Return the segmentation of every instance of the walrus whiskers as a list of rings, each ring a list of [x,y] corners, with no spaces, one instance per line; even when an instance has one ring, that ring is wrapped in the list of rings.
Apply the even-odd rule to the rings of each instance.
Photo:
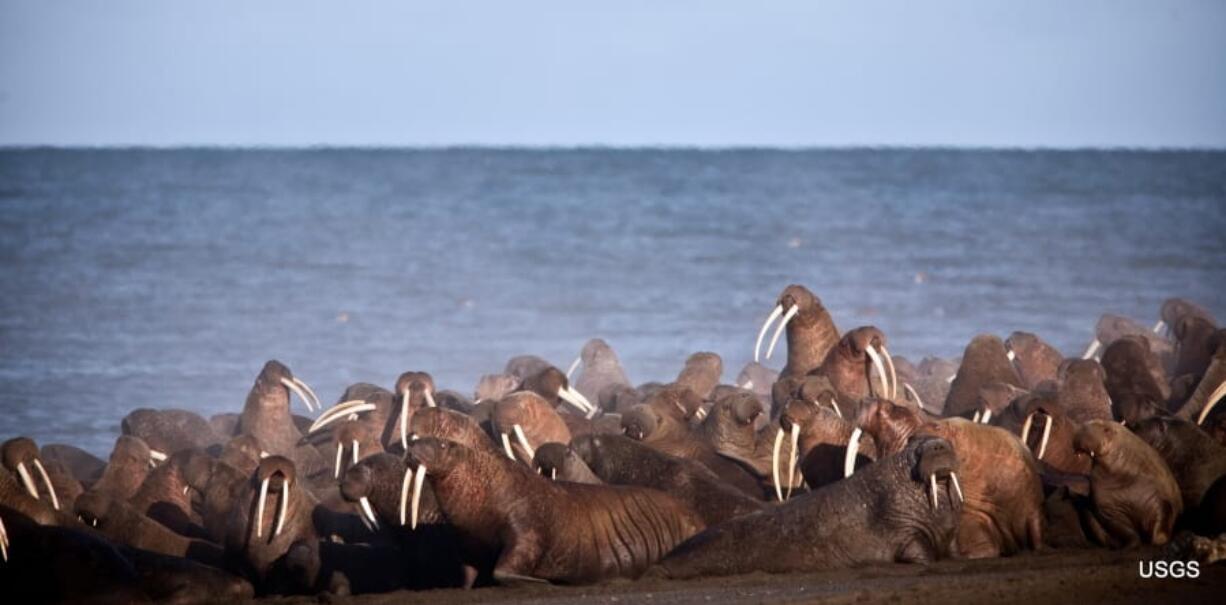
[[[783,313],[783,309],[782,305],[776,305],[761,327],[755,343],[754,352],[754,362],[760,362],[760,350],[763,339],[771,324]]]
[[[845,456],[844,467],[844,477],[849,477],[854,473],[855,461],[859,447],[859,441],[862,431],[859,427],[855,427],[852,432],[849,439]]]
[[[57,495],[48,475],[44,467],[38,458],[33,458],[33,464],[39,473],[52,501],[53,507],[56,510],[60,510],[60,507]]]
[[[783,332],[786,326],[799,311],[799,306],[794,303],[783,317],[777,327],[774,333],[766,354],[766,359],[770,359],[780,336]]]
[[[427,474],[427,470],[425,466],[419,464],[416,475],[414,476],[413,489],[411,504],[411,529],[416,529],[418,523],[420,500],[424,482]]]

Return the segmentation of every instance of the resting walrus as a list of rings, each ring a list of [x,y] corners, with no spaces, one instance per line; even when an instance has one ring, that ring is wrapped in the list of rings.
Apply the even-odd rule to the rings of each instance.
[[[635,577],[685,539],[704,528],[700,516],[679,501],[661,492],[644,488],[553,482],[504,457],[470,449],[451,442],[425,438],[410,444],[409,457],[429,479],[440,507],[467,547],[498,553],[492,576],[501,583],[544,580],[561,583],[587,583],[613,577]],[[421,489],[421,482],[414,482],[415,492]]]
[[[922,436],[912,441],[902,452],[873,463],[850,478],[796,497],[772,509],[732,519],[710,528],[679,546],[651,570],[653,575],[678,578],[755,572],[784,573],[849,567],[876,562],[929,562],[949,555],[962,503],[956,478],[957,460],[951,445],[943,439]]]
[[[1081,425],[1074,438],[1074,448],[1089,455],[1093,460],[1090,474],[1092,509],[1091,531],[1096,541],[1109,546],[1131,546],[1141,543],[1165,544],[1172,536],[1173,526],[1183,507],[1180,489],[1168,467],[1156,450],[1119,423],[1097,420]]]

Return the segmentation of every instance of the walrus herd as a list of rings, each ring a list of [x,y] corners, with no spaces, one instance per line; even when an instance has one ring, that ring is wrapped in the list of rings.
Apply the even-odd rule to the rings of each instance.
[[[1164,303],[1152,328],[1119,316],[1104,315],[1083,355],[1067,358],[1035,334],[976,335],[959,360],[928,358],[915,362],[891,355],[886,334],[872,325],[841,332],[819,298],[801,285],[785,287],[757,334],[753,362],[725,384],[723,359],[710,351],[692,354],[671,383],[631,384],[613,348],[600,339],[587,342],[567,373],[535,355],[513,357],[502,372],[479,377],[473,397],[437,388],[428,372],[404,372],[391,387],[354,383],[327,409],[312,389],[283,364],[271,360],[261,369],[241,409],[207,419],[187,410],[136,409],[121,421],[121,434],[106,462],[68,444],[38,445],[23,436],[0,446],[0,587],[17,602],[201,602],[286,594],[352,594],[398,590],[539,583],[586,584],[621,578],[693,578],[754,572],[787,573],[880,564],[1007,556],[1049,548],[1121,548],[1172,543],[1178,534],[1226,538],[1226,330],[1201,306],[1175,298]],[[764,366],[786,334],[787,362],[779,373]],[[295,398],[312,417],[295,414]]]

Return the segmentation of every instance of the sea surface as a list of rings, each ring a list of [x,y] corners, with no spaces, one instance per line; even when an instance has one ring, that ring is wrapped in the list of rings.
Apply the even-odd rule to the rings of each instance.
[[[726,382],[750,359],[757,329],[785,285],[803,283],[821,297],[841,330],[871,324],[883,328],[895,355],[956,357],[977,333],[1035,332],[1070,355],[1082,352],[1101,313],[1121,313],[1151,326],[1164,298],[1186,296],[1226,318],[1226,152],[873,150],[212,150],[4,150],[0,160],[0,439],[18,435],[77,445],[105,458],[128,411],[142,407],[191,409],[203,415],[238,411],[263,362],[279,358],[331,404],[349,383],[367,381],[389,386],[406,369],[429,370],[440,387],[471,393],[481,374],[500,372],[509,356],[533,352],[564,368],[588,338],[600,336],[615,346],[633,382],[672,380],[688,354],[705,349],[724,356]]]

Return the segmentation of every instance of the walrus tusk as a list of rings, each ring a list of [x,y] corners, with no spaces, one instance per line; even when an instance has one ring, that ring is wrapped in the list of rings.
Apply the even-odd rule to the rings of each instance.
[[[972,422],[975,423],[980,423],[981,413],[979,410],[976,410],[972,418]]]
[[[924,411],[928,411],[919,395],[909,383],[903,383],[904,388],[905,392],[909,393],[911,397],[915,402],[920,409]]]
[[[843,415],[839,406],[836,398],[832,397],[830,402],[830,406],[839,418],[843,418]],[[814,401],[815,406],[820,407],[820,403],[818,401]]]
[[[704,407],[700,407],[696,409],[695,414],[699,420],[705,420],[708,414],[708,412]]]
[[[788,479],[786,495],[790,499],[790,494],[795,484],[795,473],[797,465],[798,454],[797,450],[798,446],[799,429],[799,425],[793,424],[791,428],[791,448],[789,458]]]
[[[570,365],[566,373],[566,376],[569,380],[573,374],[578,368],[582,360],[582,355],[576,357],[574,361]]]
[[[950,472],[950,477],[952,484],[960,502],[965,502],[964,497],[957,478],[956,473]]]
[[[60,507],[57,495],[48,475],[40,460],[37,458],[33,458],[33,464],[40,475],[47,489],[53,505],[53,508],[58,511]]]
[[[296,378],[281,378],[281,383],[287,388],[297,394],[307,408],[311,412],[315,412],[318,404],[318,399],[306,384],[302,381]],[[319,405],[320,409],[323,406]]]
[[[862,431],[858,426],[852,432],[848,441],[844,465],[844,478],[849,477],[854,473],[855,461],[859,446],[859,441]]]
[[[762,326],[757,337],[754,349],[754,362],[760,362],[760,350],[763,339],[771,324],[784,312],[781,304],[777,304],[765,321]]]
[[[1156,334],[1161,334],[1163,330],[1166,326],[1165,322],[1160,318],[1155,324],[1151,330]]]
[[[342,460],[344,449],[343,443],[338,443],[337,446],[335,459],[334,472],[334,478],[338,479],[341,471]]]
[[[416,475],[414,476],[413,491],[411,503],[411,529],[415,529],[418,523],[419,515],[419,509],[421,494],[425,478],[428,471],[424,465],[419,465]]]
[[[1049,440],[1052,423],[1052,418],[1049,414],[1045,414],[1045,423],[1039,448],[1038,459],[1042,460]]]
[[[883,398],[889,398],[889,394],[888,379],[884,365],[881,357],[872,345],[868,345],[865,350],[869,356],[875,368],[877,369],[879,381],[881,385],[881,391],[877,396]]]
[[[40,499],[37,489],[24,463],[19,462],[16,467],[22,481],[28,493],[35,499]]]
[[[550,477],[552,481],[557,481],[557,470],[558,469],[555,468],[551,469],[551,477]]]
[[[1210,412],[1218,401],[1224,396],[1226,396],[1226,381],[1222,381],[1208,398],[1197,419],[1197,424],[1201,425],[1208,416]]]
[[[981,417],[980,418],[980,422],[985,425],[989,423],[992,416],[992,412],[991,408],[985,408]]]
[[[594,409],[590,402],[578,392],[566,386],[559,386],[559,387],[556,395],[582,413],[586,414],[591,413]]]
[[[262,530],[263,518],[269,485],[269,478],[267,477],[262,480],[258,496],[256,516],[256,530],[257,538],[262,538]]]
[[[781,486],[779,465],[781,448],[784,436],[784,431],[781,426],[777,432],[772,451],[772,477],[775,491],[779,501],[783,502],[784,498]]]
[[[379,524],[367,496],[363,496],[358,500],[362,511],[376,530],[379,529]]]
[[[751,378],[744,383],[738,388],[749,390],[753,389],[754,384]]]
[[[429,389],[424,389],[424,395],[428,407],[438,407],[432,393]]]
[[[1026,443],[1032,426],[1032,423],[1034,415],[1034,412],[1031,412],[1025,419],[1021,433],[1021,440],[1025,446]],[[1027,444],[1027,448],[1029,447]]]
[[[1015,359],[1016,355],[1014,351],[1012,349],[1008,349],[1006,355],[1007,359],[1012,363]]]
[[[282,481],[281,490],[281,496],[273,538],[279,536],[283,529],[287,515],[290,481],[286,479]]]
[[[165,462],[168,458],[167,454],[157,450],[151,449],[150,450],[151,466],[156,467],[158,463]]]
[[[356,439],[352,441],[352,464],[355,465],[359,462],[359,443]]]
[[[361,400],[349,400],[335,405],[324,412],[308,427],[307,434],[313,434],[327,425],[350,414],[357,414],[375,410],[377,405]]]
[[[320,399],[309,385],[295,376],[292,380],[304,390],[310,397],[316,409],[322,410],[322,405]]]
[[[515,461],[516,459],[513,452],[508,435],[505,431],[500,434],[502,444],[507,455],[511,460]]]
[[[939,502],[937,489],[937,485],[935,473],[929,474],[931,491],[932,503],[934,511],[939,509]]]
[[[528,456],[528,462],[530,463],[534,458],[535,453],[534,450],[530,445],[520,424],[516,424],[512,427],[517,440]]]
[[[773,335],[766,354],[766,359],[769,360],[781,334],[783,333],[786,326],[794,316],[799,312],[799,306],[794,304],[783,317],[778,325]]]
[[[399,504],[399,520],[402,527],[406,525],[408,520],[406,515],[411,481],[414,475],[414,470],[410,467],[406,467],[402,482],[400,499]]]
[[[0,558],[2,558],[4,562],[8,562],[8,551],[9,541],[7,531],[3,523],[2,518],[0,518]]]
[[[881,352],[885,359],[890,375],[890,390],[889,399],[894,400],[897,396],[897,378],[895,366],[891,355],[886,347],[882,344]]]
[[[1082,355],[1082,359],[1089,359],[1094,356],[1095,352],[1098,350],[1101,345],[1101,343],[1096,337],[1090,344]]]

